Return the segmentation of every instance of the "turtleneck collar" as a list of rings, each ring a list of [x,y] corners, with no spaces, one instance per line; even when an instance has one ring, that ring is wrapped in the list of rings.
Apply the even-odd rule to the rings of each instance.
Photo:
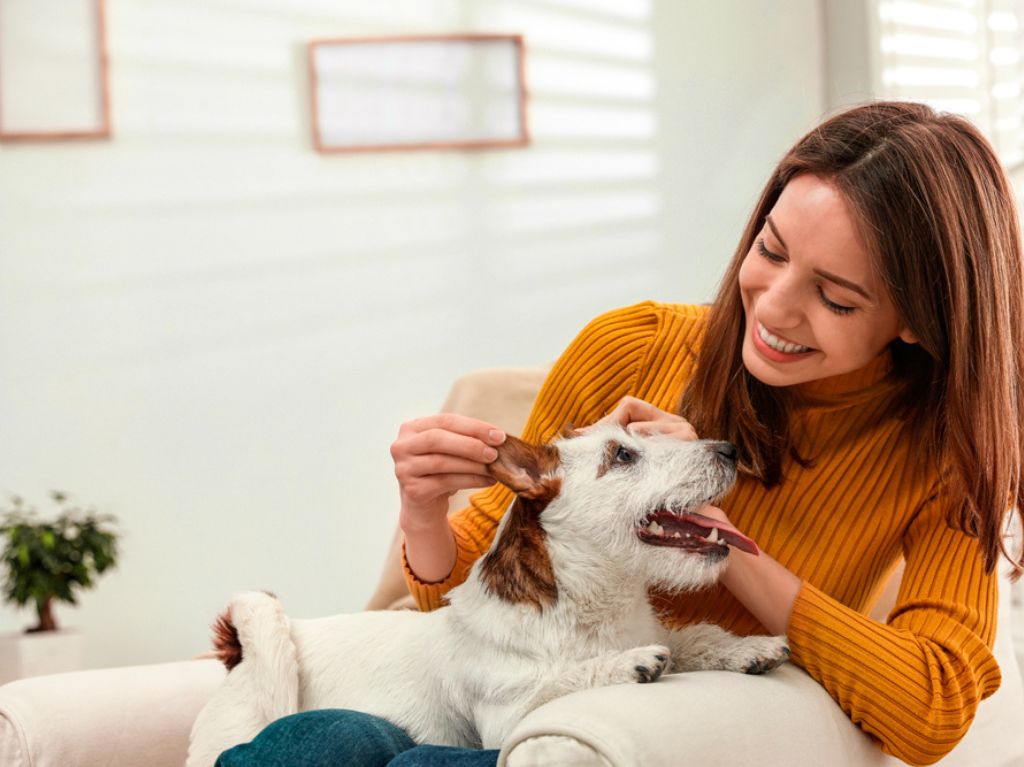
[[[874,398],[890,387],[891,383],[887,378],[893,367],[893,362],[890,350],[886,348],[880,355],[863,367],[857,370],[792,386],[792,391],[802,405],[809,406],[844,407]]]

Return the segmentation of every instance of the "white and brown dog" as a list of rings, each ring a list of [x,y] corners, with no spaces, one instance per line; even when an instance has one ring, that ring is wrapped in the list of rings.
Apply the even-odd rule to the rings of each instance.
[[[648,601],[649,586],[680,591],[699,589],[713,583],[725,566],[730,546],[756,554],[756,545],[730,526],[693,512],[726,491],[735,479],[735,449],[729,443],[634,435],[618,426],[603,425],[546,446],[534,446],[510,437],[500,448],[491,473],[517,493],[489,551],[474,565],[467,581],[449,593],[449,606],[432,612],[370,612],[307,620],[288,619],[276,597],[258,591],[237,595],[220,621],[215,644],[230,673],[194,723],[187,767],[209,767],[223,750],[251,739],[271,721],[296,712],[327,707],[355,709],[387,719],[421,743],[497,748],[524,714],[554,697],[596,686],[655,681],[663,672],[714,669],[761,674],[787,660],[785,637],[737,637],[709,623],[671,632],[660,623]]]

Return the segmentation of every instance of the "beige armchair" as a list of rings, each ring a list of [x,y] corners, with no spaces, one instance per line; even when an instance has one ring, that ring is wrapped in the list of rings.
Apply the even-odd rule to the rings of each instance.
[[[796,666],[785,666],[768,676],[756,677],[713,671],[669,676],[652,685],[623,685],[579,692],[548,703],[527,715],[503,744],[498,767],[573,765],[580,767],[736,767],[740,765],[827,765],[831,767],[878,767],[903,764],[882,754],[873,741],[855,726],[816,682]],[[23,679],[0,687],[0,766],[16,767],[110,767],[115,765],[178,767],[184,762],[191,724],[202,705],[223,678],[224,670],[215,660],[196,660]],[[1008,767],[1024,764],[1024,689],[1012,642],[1010,592],[1006,577],[1000,581],[1000,619],[994,651],[1003,672],[1003,687],[981,705],[971,730],[955,751],[940,763],[946,767]],[[519,433],[545,373],[544,369],[483,370],[458,379],[444,409],[488,419],[511,433]],[[369,606],[373,608],[401,605],[408,595],[402,578],[397,535]],[[461,507],[465,497],[455,497],[451,507]],[[876,614],[885,615],[886,605],[880,603]]]

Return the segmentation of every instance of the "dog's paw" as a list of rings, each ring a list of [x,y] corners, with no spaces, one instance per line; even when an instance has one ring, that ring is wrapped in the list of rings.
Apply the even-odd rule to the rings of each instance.
[[[774,636],[770,637],[747,637],[743,642],[744,657],[737,659],[739,668],[734,669],[744,673],[757,675],[766,673],[787,662],[790,656],[790,651],[787,645],[785,636]]]
[[[624,651],[617,657],[613,674],[615,678],[613,683],[648,683],[656,681],[667,669],[671,656],[670,648],[660,645],[653,645],[634,648]]]

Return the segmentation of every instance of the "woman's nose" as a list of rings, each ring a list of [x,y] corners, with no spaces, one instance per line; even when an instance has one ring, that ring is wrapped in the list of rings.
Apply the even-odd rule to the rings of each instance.
[[[778,330],[795,326],[801,321],[801,310],[799,304],[799,295],[794,283],[783,276],[779,276],[764,288],[757,300],[757,312],[758,318],[763,324],[768,325]]]

